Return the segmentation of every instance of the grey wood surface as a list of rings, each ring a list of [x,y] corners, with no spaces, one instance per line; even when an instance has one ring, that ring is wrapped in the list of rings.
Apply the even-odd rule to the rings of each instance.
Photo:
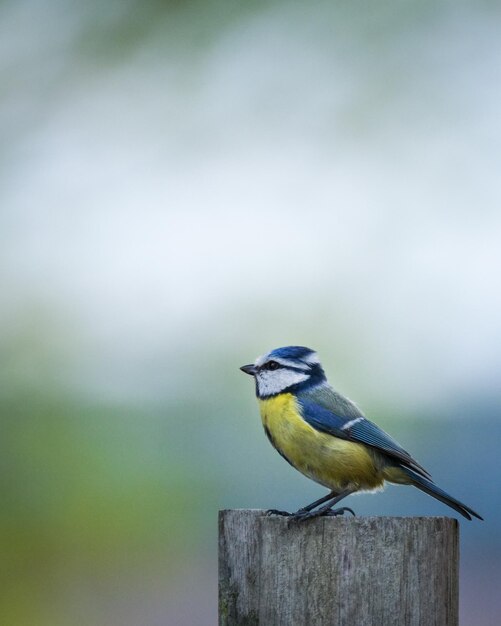
[[[219,626],[286,626],[435,626],[458,626],[458,520],[444,517],[403,518],[391,517],[351,517],[317,518],[303,523],[291,522],[286,518],[267,516],[261,510],[223,510],[219,514]]]

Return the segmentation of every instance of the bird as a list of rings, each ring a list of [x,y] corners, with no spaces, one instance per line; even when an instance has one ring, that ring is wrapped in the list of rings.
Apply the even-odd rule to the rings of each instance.
[[[349,507],[332,508],[343,499],[357,492],[371,492],[380,490],[388,483],[413,486],[447,505],[469,520],[473,517],[484,520],[478,513],[444,491],[434,483],[429,472],[391,437],[375,424],[367,419],[357,405],[334,389],[328,382],[317,353],[312,349],[301,346],[287,346],[274,349],[259,358],[252,364],[241,366],[243,372],[254,377],[256,393],[265,434],[273,446],[288,463],[309,478],[329,489],[328,494],[293,513],[272,509],[267,514],[288,515],[299,522],[320,516],[335,516],[349,512],[356,515]]]

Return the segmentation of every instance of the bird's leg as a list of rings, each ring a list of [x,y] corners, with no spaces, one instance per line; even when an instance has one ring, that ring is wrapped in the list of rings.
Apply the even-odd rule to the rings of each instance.
[[[332,499],[339,494],[336,492],[332,491],[325,496],[304,507],[300,509],[295,513],[290,513],[286,511],[271,509],[266,511],[266,515],[294,516],[308,512],[320,505]]]
[[[345,512],[349,512],[355,516],[354,511],[348,507],[343,507],[332,511],[332,506],[348,495],[354,492],[350,490],[346,490],[345,492],[340,493],[332,491],[325,496],[303,507],[294,513],[275,509],[266,510],[266,515],[290,516],[297,520],[309,519],[320,515],[331,516],[341,515]],[[312,513],[309,513],[318,506],[327,502],[330,503],[329,504]]]
[[[345,507],[335,510],[331,508],[341,500],[354,492],[354,489],[347,489],[339,494],[323,499],[328,503],[315,511],[307,510],[306,507],[304,512],[299,511],[292,516],[293,520],[302,521],[320,516],[327,516],[340,515],[349,510],[354,516],[354,512],[350,509]]]
[[[310,511],[320,505],[334,498],[338,495],[338,492],[332,491],[325,496],[299,509],[294,515],[302,514]]]

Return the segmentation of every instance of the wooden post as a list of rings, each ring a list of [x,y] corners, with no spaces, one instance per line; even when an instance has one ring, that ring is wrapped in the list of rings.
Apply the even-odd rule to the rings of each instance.
[[[279,516],[267,516],[261,510],[223,510],[219,514],[219,626],[458,626],[458,520],[444,517],[401,518],[393,517],[321,517],[300,524]]]

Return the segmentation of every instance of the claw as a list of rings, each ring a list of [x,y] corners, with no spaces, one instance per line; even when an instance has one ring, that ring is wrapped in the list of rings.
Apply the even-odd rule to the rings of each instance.
[[[277,515],[278,516],[289,516],[292,514],[290,512],[274,509],[269,509],[271,510],[267,510],[265,514],[267,516]]]
[[[328,511],[323,515],[328,516],[335,516],[342,515],[346,512],[347,512],[351,513],[355,518],[356,514],[355,513],[351,508],[347,507],[342,507],[337,509]]]
[[[317,517],[326,516],[337,516],[342,515],[346,512],[350,512],[354,517],[355,515],[354,511],[348,507],[342,507],[334,510],[330,509],[325,511],[320,510],[314,511],[308,511],[300,510],[295,513],[291,516],[291,520],[301,522]]]

